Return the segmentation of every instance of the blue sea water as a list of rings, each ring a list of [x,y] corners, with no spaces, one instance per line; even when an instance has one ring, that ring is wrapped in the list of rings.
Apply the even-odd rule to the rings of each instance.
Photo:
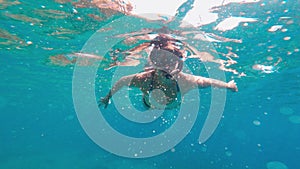
[[[238,63],[231,67],[247,75],[242,77],[226,71],[227,80],[233,79],[237,82],[239,89],[238,93],[227,92],[226,103],[222,119],[213,135],[204,144],[199,144],[197,140],[210,105],[210,89],[201,89],[201,108],[196,122],[188,135],[177,145],[169,151],[154,157],[141,159],[120,157],[101,148],[90,139],[80,124],[74,107],[72,91],[74,65],[68,66],[59,66],[51,63],[49,57],[55,55],[79,52],[83,47],[88,39],[98,30],[122,16],[122,14],[117,14],[99,21],[87,16],[87,14],[102,14],[95,8],[77,8],[78,13],[74,14],[74,8],[71,3],[57,3],[53,1],[23,1],[2,0],[0,4],[0,68],[1,79],[0,84],[0,169],[9,169],[125,169],[227,169],[296,169],[300,168],[299,160],[300,156],[300,108],[299,103],[300,99],[299,22],[299,1],[295,0],[287,1],[262,1],[251,4],[230,4],[223,7],[219,12],[219,19],[214,23],[201,27],[202,31],[234,39],[242,39],[242,43],[225,42],[214,44],[217,51],[224,52],[228,45],[240,57],[235,59]],[[105,117],[119,131],[128,135],[140,137],[151,135],[154,127],[157,132],[162,132],[171,126],[173,122],[164,123],[163,120],[152,123],[150,128],[143,124],[133,124],[123,119],[111,105],[106,109],[99,108],[106,113]],[[250,23],[246,26],[241,25],[231,30],[221,33],[213,29],[221,20],[230,16],[238,16],[244,12],[246,17],[258,18],[257,22]],[[110,79],[114,69],[107,71],[103,71],[99,75],[95,91],[97,98],[108,91],[109,85],[101,80]],[[274,71],[257,70],[252,67],[257,64],[267,66],[274,66]],[[273,32],[267,31],[273,25],[284,25],[281,30]],[[39,11],[43,9],[61,10],[47,13]],[[122,30],[122,27],[112,27],[116,30]],[[131,91],[130,95],[134,97],[136,91]]]

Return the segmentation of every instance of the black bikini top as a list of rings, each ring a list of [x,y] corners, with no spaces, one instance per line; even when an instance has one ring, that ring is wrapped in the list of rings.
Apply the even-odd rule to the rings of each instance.
[[[173,79],[173,76],[166,72],[162,70],[153,69],[153,71],[151,73],[151,79],[149,93],[156,88],[154,88],[155,79],[154,81],[155,71],[161,71],[165,74],[164,75],[167,79],[171,79],[174,80],[176,83],[177,95],[177,99],[179,96],[179,98],[182,96],[179,94],[180,90],[178,84],[175,79]],[[177,100],[172,102],[168,104],[166,108],[173,108],[171,107],[176,108],[179,104],[180,106],[180,103],[181,99],[178,99]],[[143,100],[144,104],[149,108],[151,107],[151,105],[149,101],[149,97],[146,97],[146,99],[144,95]]]
[[[149,91],[151,91],[155,88],[153,87],[155,82],[154,78],[155,74],[156,71],[160,71],[163,72],[163,73],[167,80],[168,79],[172,79],[170,80],[175,81],[176,85],[177,92],[181,91],[180,90],[178,84],[171,74],[167,73],[166,71],[157,69],[153,69],[153,71],[151,73],[151,78],[150,87]]]

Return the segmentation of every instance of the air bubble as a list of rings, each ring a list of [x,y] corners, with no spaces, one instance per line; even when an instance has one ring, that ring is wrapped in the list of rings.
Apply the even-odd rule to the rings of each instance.
[[[261,125],[261,122],[258,120],[254,120],[253,123],[256,127],[257,126]]]

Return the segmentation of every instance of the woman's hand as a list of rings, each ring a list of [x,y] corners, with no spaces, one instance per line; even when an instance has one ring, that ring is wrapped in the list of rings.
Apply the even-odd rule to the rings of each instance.
[[[234,80],[232,80],[227,83],[228,87],[226,88],[233,90],[231,91],[237,92],[238,90],[237,86]]]
[[[104,105],[104,108],[108,108],[106,107],[108,106],[110,97],[108,96],[105,97],[100,99],[100,100],[98,103],[99,108],[101,105]]]

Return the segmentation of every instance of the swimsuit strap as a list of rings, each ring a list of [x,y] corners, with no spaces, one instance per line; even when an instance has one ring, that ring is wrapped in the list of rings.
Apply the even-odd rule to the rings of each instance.
[[[149,70],[153,69],[152,70],[151,74],[151,78],[149,92],[150,94],[150,91],[152,91],[154,87],[153,88],[154,81],[155,69],[150,68]],[[151,106],[146,100],[144,95],[143,98],[144,99],[142,99],[144,103],[144,105],[148,108],[152,107]]]
[[[157,71],[155,69],[151,72],[151,76],[150,87],[149,91],[152,91],[153,90],[154,80],[155,71]]]

